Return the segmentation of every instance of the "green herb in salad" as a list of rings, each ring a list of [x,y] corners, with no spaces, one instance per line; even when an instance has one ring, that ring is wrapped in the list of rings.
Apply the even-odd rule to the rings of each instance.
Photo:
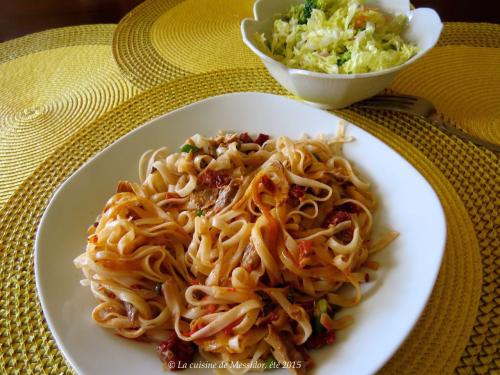
[[[310,17],[312,13],[312,10],[318,7],[318,3],[317,0],[305,0],[303,10],[302,16],[299,21],[300,24],[305,24]]]
[[[378,71],[402,64],[408,60],[418,52],[418,46],[404,40],[401,36],[407,25],[408,20],[405,14],[387,14],[374,7],[364,4],[364,0],[307,0],[302,4],[291,6],[288,12],[274,21],[272,33],[268,38],[263,34],[257,36],[264,51],[277,60],[290,67],[320,72],[346,74],[371,72]]]

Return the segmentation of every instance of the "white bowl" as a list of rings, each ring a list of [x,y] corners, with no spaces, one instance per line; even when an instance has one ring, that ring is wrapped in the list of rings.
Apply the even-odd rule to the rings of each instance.
[[[366,4],[374,5],[388,13],[405,13],[410,21],[403,35],[404,39],[416,44],[419,48],[419,52],[403,64],[381,71],[357,74],[330,74],[290,68],[270,57],[258,48],[259,44],[255,39],[255,35],[264,33],[266,36],[270,36],[273,24],[273,17],[286,12],[291,5],[304,2],[300,0],[257,0],[254,5],[254,19],[244,19],[241,24],[241,30],[244,42],[262,61],[272,76],[289,91],[315,106],[327,109],[335,109],[345,107],[355,102],[371,97],[390,85],[400,71],[416,61],[429,51],[437,43],[443,26],[439,16],[432,8],[421,8],[410,10],[409,0],[367,0]]]

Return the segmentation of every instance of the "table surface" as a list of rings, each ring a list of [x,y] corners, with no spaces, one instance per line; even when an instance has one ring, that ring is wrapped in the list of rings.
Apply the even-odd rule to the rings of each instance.
[[[0,42],[35,32],[57,27],[86,24],[101,23],[117,23],[125,14],[144,0],[47,0],[40,1],[28,0],[6,0],[2,2],[0,16]],[[412,3],[417,7],[432,7],[439,13],[443,21],[489,22],[500,23],[500,0],[413,0]],[[477,6],[480,2],[481,6]]]

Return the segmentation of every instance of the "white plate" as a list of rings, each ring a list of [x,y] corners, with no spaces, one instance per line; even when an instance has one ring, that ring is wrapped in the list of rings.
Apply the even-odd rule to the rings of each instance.
[[[257,93],[239,93],[210,98],[162,116],[135,130],[113,144],[84,165],[60,187],[54,195],[40,223],[35,244],[35,267],[37,287],[45,317],[59,347],[74,368],[81,374],[165,374],[152,346],[119,338],[110,331],[99,327],[91,321],[91,310],[96,305],[88,288],[80,286],[81,272],[73,266],[73,259],[84,250],[86,243],[86,229],[94,220],[106,201],[114,192],[118,181],[124,179],[137,180],[137,162],[144,150],[168,145],[174,150],[187,138],[195,133],[212,136],[220,129],[254,133],[265,132],[272,136],[285,135],[298,139],[305,131],[308,135],[335,134],[338,118],[329,113],[283,97]],[[317,365],[314,374],[368,374],[377,371],[393,354],[414,326],[430,295],[438,273],[444,251],[446,228],[443,210],[435,193],[424,178],[396,152],[368,133],[351,124],[346,131],[357,140],[345,146],[345,153],[371,182],[381,202],[376,218],[378,231],[386,227],[400,231],[400,237],[376,257],[382,266],[367,287],[361,304],[347,312],[355,317],[355,324],[338,333],[336,344],[312,353]],[[272,373],[285,374],[284,369]],[[204,370],[190,370],[199,374]]]

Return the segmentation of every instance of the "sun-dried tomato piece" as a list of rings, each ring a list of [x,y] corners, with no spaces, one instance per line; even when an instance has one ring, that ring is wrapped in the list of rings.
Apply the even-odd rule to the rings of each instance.
[[[313,251],[312,249],[313,247],[313,242],[310,240],[303,240],[298,243],[299,251],[299,255],[304,257],[312,255]]]
[[[269,320],[270,322],[275,321],[279,319],[279,315],[275,309],[274,311],[272,311],[269,317]]]
[[[275,190],[275,185],[271,179],[266,175],[265,174],[262,178],[262,183],[267,190],[271,192],[274,192]]]
[[[298,258],[299,262],[299,266],[302,267],[306,266],[311,257],[314,253],[313,246],[313,242],[310,240],[303,240],[305,241],[300,241],[298,244],[299,256]]]
[[[245,132],[240,134],[239,137],[240,142],[244,144],[247,143],[254,143],[253,139],[249,136],[249,134]]]
[[[219,189],[229,184],[231,180],[230,176],[226,172],[220,171],[215,171],[211,169],[207,169],[198,177],[198,181],[200,184],[210,188],[215,188]]]
[[[255,143],[261,146],[270,138],[269,135],[260,133],[257,138],[254,142]]]
[[[351,220],[351,214],[345,211],[333,211],[326,217],[325,222],[326,226],[331,225],[337,225],[340,223]]]
[[[174,371],[189,367],[189,364],[192,363],[196,348],[193,343],[181,340],[174,332],[166,341],[159,344],[156,349],[158,356],[159,354],[160,359],[169,370]]]
[[[335,333],[332,329],[332,331],[325,331],[320,333],[316,333],[310,336],[304,345],[307,349],[318,349],[324,346],[332,344],[335,340]]]
[[[289,189],[289,196],[300,200],[305,194],[306,188],[305,186],[296,185],[292,185]]]

